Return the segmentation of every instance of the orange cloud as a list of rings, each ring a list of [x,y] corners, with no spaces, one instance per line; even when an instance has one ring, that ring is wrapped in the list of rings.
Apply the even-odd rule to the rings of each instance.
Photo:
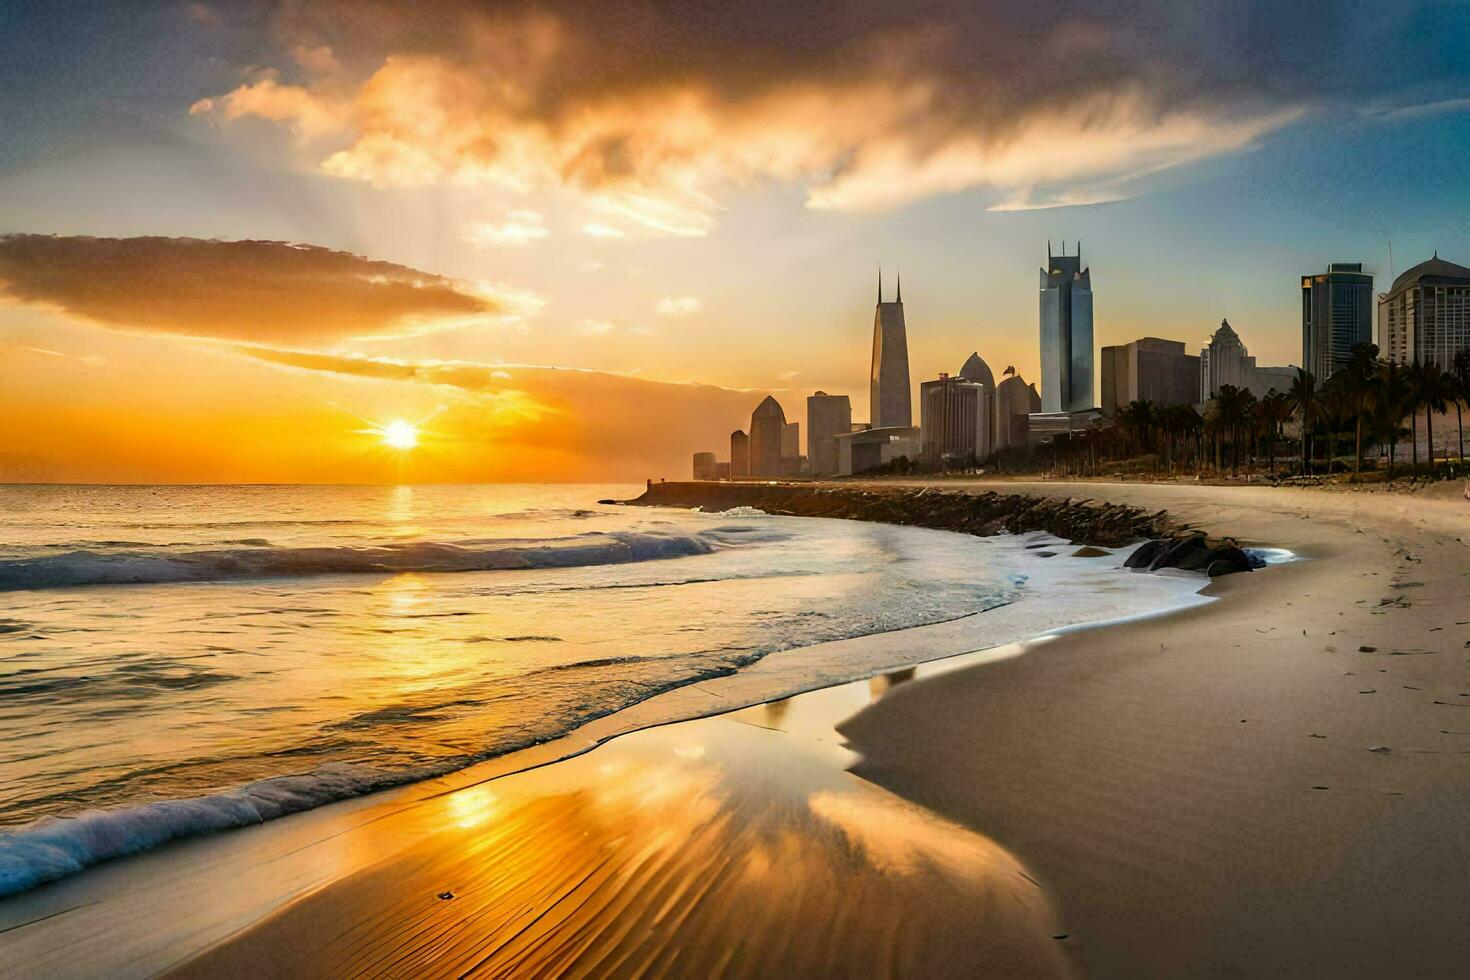
[[[781,11],[727,18],[718,13],[681,11],[676,24],[651,7],[632,10],[563,3],[522,13],[447,8],[422,21],[372,4],[348,29],[326,9],[288,19],[284,29],[355,50],[356,75],[335,72],[288,87],[267,76],[195,105],[196,112],[225,119],[255,116],[334,140],[319,157],[324,173],[383,186],[483,182],[519,191],[571,188],[593,209],[644,235],[698,236],[707,233],[718,215],[721,191],[766,180],[799,183],[813,208],[874,209],[980,186],[1003,191],[1002,210],[1119,200],[1140,176],[1249,147],[1304,111],[1244,74],[1204,85],[1188,63],[1164,64],[1155,55],[1148,31],[1184,30],[1190,19],[1152,9],[1134,19],[1097,10],[1059,23],[1035,14],[956,10],[901,19],[872,11],[793,24],[784,32]],[[741,37],[752,22],[766,25],[755,38]]]
[[[490,285],[461,282],[399,265],[311,245],[271,241],[227,241],[156,237],[121,239],[12,234],[0,237],[0,299],[51,306],[109,327],[251,341],[301,343],[390,334],[418,333],[474,323],[512,319],[536,308],[537,298]]]

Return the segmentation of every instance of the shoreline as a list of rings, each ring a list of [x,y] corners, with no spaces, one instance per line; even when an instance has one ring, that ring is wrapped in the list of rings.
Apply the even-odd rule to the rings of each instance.
[[[43,885],[0,904],[0,930],[14,929],[101,895],[111,903],[138,885],[149,885],[172,872],[170,858],[180,854],[187,865],[202,859],[212,864],[269,859],[271,843],[260,846],[245,838],[276,837],[291,848],[310,847],[322,839],[357,832],[359,828],[404,811],[431,807],[434,801],[519,773],[571,763],[623,736],[653,728],[685,724],[732,712],[731,703],[753,705],[816,694],[854,682],[852,667],[842,667],[845,648],[860,644],[887,648],[877,674],[931,662],[986,655],[975,631],[990,632],[1001,624],[986,618],[993,609],[926,626],[858,637],[773,654],[735,674],[680,687],[590,723],[557,740],[495,758],[441,778],[353,798],[262,825],[240,828],[228,834],[178,840],[151,851],[103,863],[80,875]],[[250,900],[243,909],[227,910],[222,918],[260,923],[299,898],[299,890],[315,891],[342,877],[341,869],[308,881],[288,882],[278,898]],[[1199,577],[1169,581],[1153,575],[1157,609],[1131,615],[1169,614],[1187,605],[1206,581]],[[800,665],[801,681],[776,689],[764,669],[817,650],[829,651],[825,659]],[[35,933],[28,937],[43,957],[48,946],[54,954],[64,943],[67,930],[79,927],[73,915],[71,925],[58,921],[46,929],[51,938]],[[1070,619],[1061,628],[1091,628],[1107,616],[1080,623]],[[1116,571],[1099,565],[1095,574],[1119,577]],[[107,914],[103,912],[98,935],[107,936]],[[1077,559],[1073,566],[1088,566],[1094,563]],[[172,913],[176,903],[164,901]],[[227,843],[241,838],[240,847]]]
[[[1371,628],[1404,645],[1417,631],[1404,603],[1376,604],[1390,584],[1419,590],[1439,619],[1459,595],[1470,521],[1446,501],[1423,499],[1393,516],[1394,534],[1364,533],[1363,500],[1328,503],[1313,490],[1262,500],[1257,490],[1086,484],[1137,507],[1170,496],[1170,513],[1208,530],[1229,526],[1249,541],[1282,545],[1319,560],[1208,583],[1207,592],[1227,599],[1159,617],[1060,635],[1019,656],[902,683],[838,728],[856,754],[849,777],[986,842],[987,867],[1015,869],[1046,886],[1026,899],[1055,909],[1063,958],[1030,941],[1021,960],[1043,973],[1269,972],[1286,968],[1359,974],[1411,962],[1423,972],[1452,972],[1465,950],[1452,917],[1469,892],[1455,827],[1470,789],[1456,754],[1413,742],[1436,716],[1454,712],[1426,695],[1431,681],[1449,687],[1460,658],[1393,657],[1389,639],[1372,655],[1324,636]],[[309,927],[308,904],[377,920],[385,931],[426,914],[468,943],[476,925],[453,900],[395,914],[381,885],[408,859],[401,839],[435,834],[417,859],[434,864],[475,847],[476,835],[453,821],[448,801],[496,788],[481,783],[412,800],[395,791],[225,836],[254,838],[231,850],[204,838],[93,871],[112,880],[114,898],[161,917],[212,895],[219,873],[243,859],[268,867],[279,902],[265,910],[259,895],[233,895],[234,907],[216,912],[215,955],[269,955],[268,929]],[[46,933],[60,946],[85,922],[94,956],[121,939],[117,910],[71,908],[78,879],[52,886],[61,915],[18,935],[39,950]],[[1432,674],[1406,701],[1368,701],[1332,681],[1351,669]],[[1380,775],[1402,761],[1408,777],[1394,795],[1346,792],[1347,784]],[[1341,845],[1364,834],[1378,847],[1398,836],[1421,853],[1361,856]],[[791,745],[744,759],[747,773],[786,768]],[[343,819],[326,855],[309,829],[327,811]],[[567,772],[641,736],[628,736],[540,772]],[[1293,601],[1309,586],[1330,603],[1310,620]],[[1393,881],[1397,904],[1385,911],[1365,881]],[[911,893],[925,925],[939,923],[946,909]],[[1232,651],[1247,630],[1276,634],[1244,654]],[[198,951],[198,921],[184,917],[195,942],[162,965],[186,962]],[[684,726],[731,724],[730,715],[659,727],[662,738]],[[1345,870],[1361,894],[1325,881],[1327,867]],[[1052,912],[1004,926],[1027,938]],[[1377,825],[1384,812],[1361,801],[1401,806],[1387,831]],[[847,849],[877,854],[881,841],[859,842],[838,832]],[[1296,872],[1295,892],[1271,878],[1277,865]],[[1159,820],[1157,839],[1138,841],[1130,830]],[[1394,566],[1374,577],[1370,563],[1398,549]],[[1418,624],[1421,639],[1451,631],[1437,620]],[[1061,495],[1077,488],[1042,483],[1029,492]],[[1365,702],[1382,728],[1361,731]],[[678,878],[696,867],[675,861],[664,870]],[[596,914],[576,928],[602,937]],[[1368,752],[1370,738],[1388,742],[1392,753]],[[365,839],[382,843],[384,853],[360,854]],[[907,854],[904,868],[937,863]],[[582,907],[569,892],[556,907]],[[1291,639],[1302,622],[1313,635]],[[1448,519],[1461,540],[1443,534]]]

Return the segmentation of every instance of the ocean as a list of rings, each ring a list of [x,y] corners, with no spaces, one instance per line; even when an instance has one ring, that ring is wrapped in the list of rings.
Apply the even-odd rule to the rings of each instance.
[[[598,505],[597,499],[636,497],[638,486],[363,486],[359,487],[0,487],[0,895],[174,838],[250,824],[374,790],[433,777],[552,738],[664,691],[739,670],[772,654],[1028,605],[1035,628],[1143,611],[1178,599],[1178,583],[1114,586],[1117,565],[1061,556],[1040,562],[1033,538],[982,538],[925,529],[832,520]],[[857,654],[823,668],[822,683],[864,677],[887,665]],[[1014,641],[1031,629],[1013,616],[986,639]]]

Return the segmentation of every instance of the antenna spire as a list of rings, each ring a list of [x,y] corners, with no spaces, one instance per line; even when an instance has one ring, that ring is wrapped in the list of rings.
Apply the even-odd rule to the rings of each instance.
[[[896,302],[902,304],[901,289],[901,268],[900,268],[897,275],[897,289]]]
[[[880,306],[882,303],[882,287],[881,266],[880,264],[878,271],[878,288],[877,301]]]

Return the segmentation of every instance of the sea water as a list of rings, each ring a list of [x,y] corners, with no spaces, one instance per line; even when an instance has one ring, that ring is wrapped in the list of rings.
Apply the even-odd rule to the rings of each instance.
[[[172,838],[253,823],[380,788],[432,777],[546,740],[667,690],[739,670],[773,653],[968,617],[1029,600],[1040,626],[1148,607],[1134,587],[1099,597],[1122,572],[1059,555],[1047,566],[1024,541],[849,521],[599,505],[598,499],[635,497],[636,486],[494,486],[349,487],[0,487],[0,895]],[[885,665],[857,656],[822,668],[824,682],[865,676]],[[1024,636],[1014,617],[996,643]]]

